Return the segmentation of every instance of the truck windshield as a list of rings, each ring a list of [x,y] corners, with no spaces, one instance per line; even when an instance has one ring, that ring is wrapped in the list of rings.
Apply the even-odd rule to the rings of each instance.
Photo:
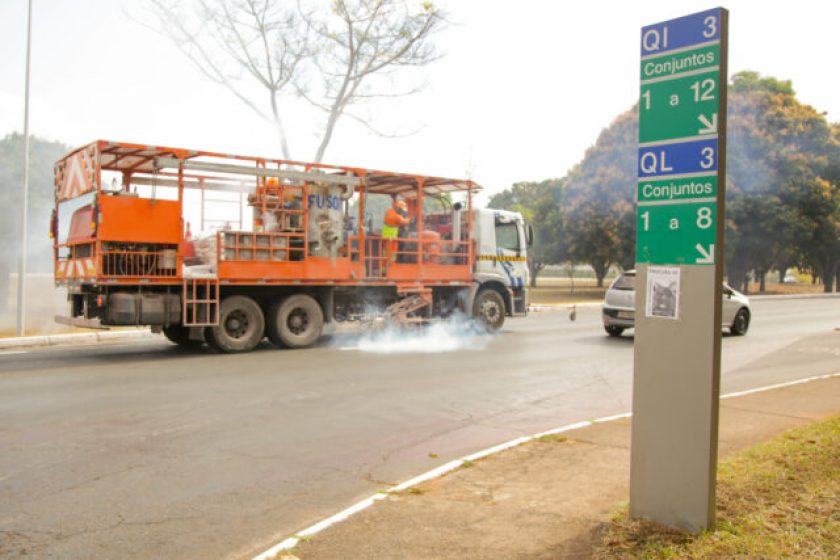
[[[518,229],[517,225],[515,221],[505,222],[496,221],[496,248],[514,251],[520,251],[521,246],[520,243]]]

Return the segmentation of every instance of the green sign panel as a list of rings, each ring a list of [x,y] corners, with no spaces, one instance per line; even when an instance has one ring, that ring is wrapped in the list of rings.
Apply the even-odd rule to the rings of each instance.
[[[718,134],[718,112],[719,76],[717,70],[680,78],[676,78],[642,85],[640,100],[640,129],[639,142],[644,143]]]
[[[717,70],[720,60],[720,44],[712,44],[697,48],[683,51],[677,54],[667,54],[663,56],[645,58],[640,64],[641,81],[667,78],[680,74],[705,70]]]
[[[675,201],[701,199],[715,199],[717,195],[717,174],[708,176],[692,176],[681,178],[650,180],[642,180],[638,182],[637,200],[641,204],[649,202]]]
[[[717,218],[717,207],[714,201],[707,202],[671,204],[651,204],[639,206],[637,216],[637,263],[664,264],[713,265]]]
[[[715,265],[718,202],[723,187],[718,160],[723,157],[718,151],[719,135],[724,134],[726,77],[720,75],[726,67],[725,50],[721,48],[722,10],[716,9],[644,27],[642,31],[640,73],[638,176],[637,187],[637,262],[669,265]]]

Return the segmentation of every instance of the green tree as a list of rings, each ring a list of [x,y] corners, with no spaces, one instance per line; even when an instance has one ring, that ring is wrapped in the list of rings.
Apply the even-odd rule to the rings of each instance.
[[[816,235],[813,229],[830,218],[836,210],[830,207],[817,211],[812,202],[816,197],[830,205],[835,203],[830,191],[838,186],[824,178],[838,154],[836,136],[823,114],[797,100],[791,82],[761,76],[756,72],[746,71],[733,75],[729,96],[727,168],[727,271],[731,283],[745,291],[749,273],[755,271],[763,292],[766,273],[774,267],[782,272],[793,263],[819,270],[830,292],[837,262],[827,222],[819,226],[824,234]]]
[[[512,187],[493,196],[488,203],[488,207],[520,212],[528,224],[532,225],[535,237],[533,246],[528,253],[528,263],[531,287],[535,287],[538,274],[549,264],[559,264],[565,257],[565,246],[562,235],[563,225],[563,217],[560,205],[565,182],[565,179],[548,179],[538,182],[516,182]]]
[[[575,261],[588,263],[593,267],[599,287],[603,285],[603,280],[610,266],[616,264],[625,269],[634,267],[635,258],[636,211],[635,207],[636,187],[636,154],[638,143],[638,106],[618,116],[613,123],[600,134],[595,145],[587,151],[581,163],[569,174],[563,205],[565,220],[564,235],[569,256]]]

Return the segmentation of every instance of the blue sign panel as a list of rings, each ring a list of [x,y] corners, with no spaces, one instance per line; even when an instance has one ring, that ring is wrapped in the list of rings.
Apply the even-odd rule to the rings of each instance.
[[[638,150],[638,178],[689,174],[710,172],[718,169],[718,145],[717,138],[671,144],[645,147]]]
[[[641,57],[660,54],[697,44],[720,40],[721,7],[706,11],[651,25],[642,28],[641,39]]]

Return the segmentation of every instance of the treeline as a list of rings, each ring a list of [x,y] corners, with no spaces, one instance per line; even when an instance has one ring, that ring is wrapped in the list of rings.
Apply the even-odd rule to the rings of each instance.
[[[789,268],[797,267],[822,280],[826,291],[840,290],[840,124],[827,122],[825,114],[798,101],[791,83],[746,70],[733,76],[729,89],[728,118],[725,273],[730,284],[745,291],[751,277],[757,278],[763,292],[767,274],[777,270],[782,279]],[[543,266],[568,261],[591,264],[600,287],[609,268],[615,264],[625,270],[634,266],[636,223],[636,156],[638,144],[638,105],[616,118],[566,177],[538,182],[520,182],[491,198],[489,206],[521,211],[534,226],[536,234],[535,249],[529,259],[533,283]]]
[[[30,143],[30,168],[27,222],[28,272],[50,272],[52,263],[52,242],[49,238],[49,219],[53,204],[53,167],[55,162],[69,151],[68,147],[58,142],[51,142],[32,136]],[[24,136],[14,132],[0,139],[0,242],[4,248],[0,257],[0,314],[5,310],[9,285],[9,274],[18,271],[20,253],[24,158]]]

